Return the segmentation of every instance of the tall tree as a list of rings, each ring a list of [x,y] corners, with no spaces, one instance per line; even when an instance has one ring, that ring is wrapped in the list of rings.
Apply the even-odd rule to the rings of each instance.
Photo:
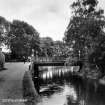
[[[70,50],[69,46],[66,46],[65,43],[64,43],[61,41],[54,41],[53,49],[54,51],[54,55],[57,56],[66,58],[70,52]]]
[[[10,22],[5,19],[4,17],[0,16],[0,44],[1,46],[3,42],[4,43],[6,44],[8,40],[8,34],[10,30]]]
[[[93,53],[98,53],[94,55],[100,55],[101,57],[100,53],[104,53],[105,49],[105,43],[104,45],[105,39],[105,32],[104,34],[105,22],[104,11],[102,9],[98,9],[98,1],[96,0],[76,0],[71,6],[73,10],[73,14],[70,20],[69,24],[65,33],[64,41],[70,46],[72,46],[72,47],[74,51],[73,55],[78,56],[79,54],[79,50],[83,59],[86,59],[91,61],[95,63],[97,63],[93,61],[96,60],[96,56],[92,57]]]
[[[50,58],[53,54],[53,42],[52,38],[48,37],[42,37],[44,38],[40,38],[40,43],[41,53],[45,55],[43,56],[48,56],[46,57],[50,56]]]
[[[67,32],[66,30],[64,39],[67,44],[72,45],[73,48],[75,53],[74,54],[79,55],[75,52],[81,51],[82,55],[87,52],[89,54],[91,54],[98,46],[99,48],[99,43],[101,43],[104,37],[104,39],[105,39],[103,30],[105,25],[105,20],[103,14],[103,10],[99,9],[98,11],[97,7],[97,3],[98,4],[97,0],[78,0],[71,5],[71,6],[73,10],[73,15],[71,19],[67,28]]]
[[[31,53],[32,49],[37,50],[38,50],[39,46],[39,34],[32,26],[25,22],[17,20],[14,20],[11,25],[11,29],[9,35],[11,37],[10,42],[10,48],[13,56],[19,58],[19,57],[21,58],[23,56],[29,56]]]

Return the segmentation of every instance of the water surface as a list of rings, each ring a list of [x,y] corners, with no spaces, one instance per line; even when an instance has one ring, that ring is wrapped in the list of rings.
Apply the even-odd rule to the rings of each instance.
[[[99,85],[97,81],[88,80],[80,78],[82,77],[74,76],[71,74],[72,68],[73,67],[64,68],[66,67],[47,67],[49,68],[44,68],[44,70],[40,72],[40,81],[39,85],[40,85],[39,93],[41,97],[40,101],[36,104],[39,105],[105,105],[105,86],[100,84]]]

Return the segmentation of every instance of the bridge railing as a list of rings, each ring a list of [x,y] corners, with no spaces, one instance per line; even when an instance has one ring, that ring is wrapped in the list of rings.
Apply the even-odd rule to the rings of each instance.
[[[65,59],[61,57],[59,58],[55,57],[57,58],[49,57],[37,57],[36,59],[35,57],[35,62],[58,62],[65,61]]]

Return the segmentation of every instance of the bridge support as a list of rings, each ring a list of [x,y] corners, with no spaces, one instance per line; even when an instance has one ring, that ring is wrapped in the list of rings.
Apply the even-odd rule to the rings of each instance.
[[[39,77],[39,70],[38,65],[35,65],[34,63],[34,77]]]
[[[35,88],[39,94],[39,88],[40,90],[39,84],[40,80],[39,79],[39,70],[38,65],[35,65],[34,63],[34,72],[33,79]]]

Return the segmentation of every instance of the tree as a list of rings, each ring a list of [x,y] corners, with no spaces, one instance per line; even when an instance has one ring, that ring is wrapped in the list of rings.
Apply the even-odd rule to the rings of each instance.
[[[52,38],[48,37],[43,37],[45,38],[40,38],[40,46],[42,55],[46,56],[47,57],[52,57],[53,53],[53,42]]]
[[[76,56],[78,55],[78,51],[80,51],[81,54],[83,59],[85,59],[89,60],[89,56],[93,53],[97,51],[96,50],[100,49],[100,48],[105,50],[104,47],[100,47],[103,46],[103,42],[105,41],[105,34],[103,30],[104,30],[105,24],[105,19],[103,13],[105,12],[101,9],[99,9],[97,8],[98,2],[97,0],[76,0],[71,6],[73,10],[73,14],[66,31],[65,34],[64,40],[67,44],[71,46],[71,44],[74,51],[74,55]]]
[[[38,50],[39,46],[39,34],[32,26],[25,22],[17,20],[14,20],[11,25],[11,29],[8,36],[11,37],[10,42],[10,47],[12,54],[13,57],[16,58],[20,58],[24,56],[26,56],[26,57],[30,55],[32,50],[32,49],[37,50]]]
[[[3,43],[7,44],[8,38],[8,34],[10,30],[10,22],[5,19],[5,18],[0,16],[0,47]]]
[[[92,50],[93,52],[95,48],[96,49],[97,45],[98,47],[100,42],[101,44],[102,39],[104,38],[104,34],[103,30],[105,23],[104,17],[103,14],[103,10],[97,10],[95,9],[97,5],[97,1],[95,0],[79,0],[77,1],[72,4],[72,8],[74,11],[73,10],[73,15],[67,28],[67,32],[66,30],[64,39],[66,43],[73,46],[74,52],[78,52],[79,49],[82,53],[86,52],[86,47],[90,54]]]

